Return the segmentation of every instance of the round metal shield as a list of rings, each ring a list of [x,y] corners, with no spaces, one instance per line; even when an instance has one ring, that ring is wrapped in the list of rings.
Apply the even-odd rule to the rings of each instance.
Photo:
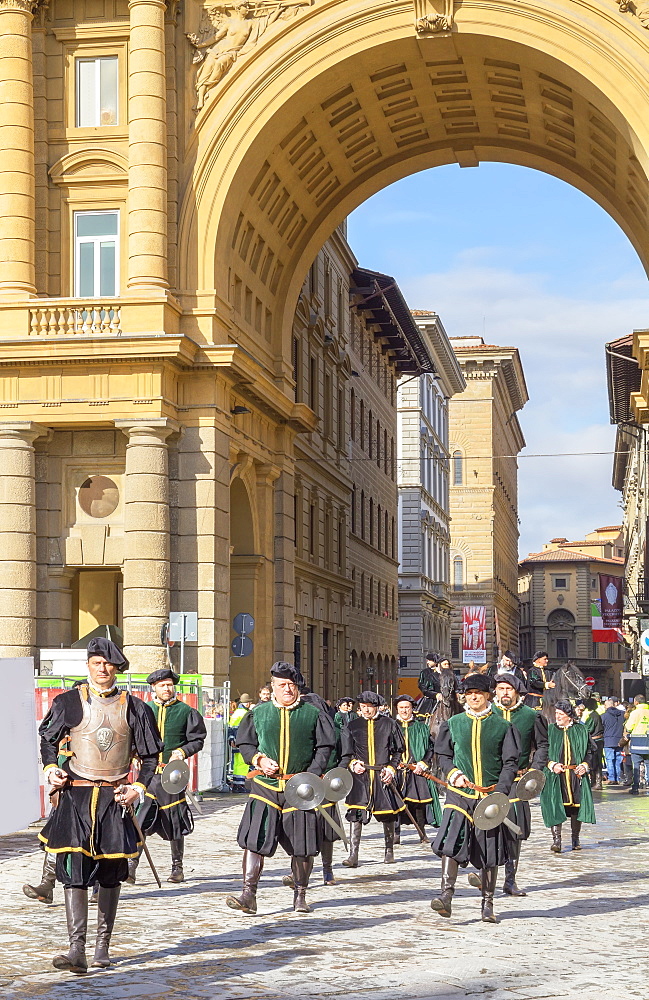
[[[475,828],[483,830],[490,830],[501,824],[506,817],[511,806],[510,802],[507,796],[499,792],[493,792],[480,801],[474,810],[473,817]]]
[[[168,762],[161,774],[161,784],[163,789],[170,794],[178,794],[184,791],[189,781],[190,770],[188,765],[185,760],[173,760]]]
[[[536,769],[529,769],[519,780],[514,788],[514,796],[523,801],[528,801],[540,795],[546,780],[545,774],[541,771]]]
[[[316,775],[306,772],[302,772],[290,778],[287,782],[284,791],[286,802],[291,807],[306,811],[315,808],[323,802],[325,797],[325,786],[323,780]]]
[[[325,787],[325,797],[327,802],[338,802],[345,798],[352,788],[353,784],[353,777],[349,770],[342,767],[338,767],[333,769],[323,776],[323,780]]]

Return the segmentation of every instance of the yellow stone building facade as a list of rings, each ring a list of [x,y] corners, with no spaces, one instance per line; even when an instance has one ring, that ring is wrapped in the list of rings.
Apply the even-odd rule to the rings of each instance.
[[[453,660],[459,664],[462,656],[462,607],[483,605],[486,609],[487,662],[492,662],[506,650],[519,652],[519,609],[517,576],[518,554],[518,510],[517,455],[525,444],[517,414],[528,398],[520,357],[517,348],[485,344],[481,337],[452,337],[451,342],[467,386],[449,400],[449,449],[451,457],[450,513],[451,517],[451,597],[453,605],[451,640]]]
[[[0,653],[18,656],[67,641],[95,615],[122,614],[127,650],[144,670],[161,662],[158,631],[169,610],[199,610],[199,641],[186,665],[218,678],[228,674],[232,611],[254,599],[256,679],[275,655],[292,656],[296,632],[295,549],[296,442],[315,432],[322,417],[295,393],[293,341],[297,305],[311,264],[348,213],[377,190],[416,170],[452,162],[468,168],[488,159],[542,168],[578,187],[615,217],[649,267],[649,100],[645,83],[649,36],[643,4],[621,8],[610,0],[588,0],[578,8],[561,0],[554,14],[532,0],[457,5],[451,0],[319,0],[254,7],[151,0],[0,0],[0,449],[3,473],[0,500]],[[639,332],[633,348],[644,374],[633,404],[636,420],[646,417],[649,336]],[[386,553],[375,576],[387,583]]]

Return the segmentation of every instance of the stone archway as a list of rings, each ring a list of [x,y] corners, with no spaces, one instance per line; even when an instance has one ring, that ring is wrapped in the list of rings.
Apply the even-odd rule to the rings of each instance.
[[[590,0],[578,9],[564,0],[551,12],[541,3],[463,4],[456,12],[452,32],[417,32],[412,5],[381,2],[362,4],[345,1],[315,4],[276,24],[245,57],[237,60],[197,116],[192,188],[181,213],[181,287],[196,289],[229,306],[217,327],[237,330],[236,338],[254,341],[258,359],[291,394],[290,333],[296,301],[307,269],[326,238],[353,208],[379,189],[417,170],[452,162],[468,168],[482,161],[503,161],[537,168],[567,181],[593,198],[618,222],[649,269],[649,229],[647,222],[649,155],[649,100],[645,86],[649,33],[636,15],[620,13],[612,0]],[[417,12],[426,12],[427,0],[417,0]]]

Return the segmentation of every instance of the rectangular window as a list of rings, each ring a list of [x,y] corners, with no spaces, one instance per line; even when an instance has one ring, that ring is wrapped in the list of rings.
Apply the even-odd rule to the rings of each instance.
[[[460,657],[460,641],[459,637],[455,637],[451,639],[451,656],[453,660],[458,660]]]
[[[568,582],[566,577],[558,577],[556,576],[552,578],[553,586],[553,590],[559,590],[568,589]]]
[[[557,638],[556,641],[557,658],[564,659],[568,658],[568,638]]]
[[[112,56],[92,58],[76,58],[76,127],[93,127],[114,126],[118,124],[118,56]]]
[[[74,214],[75,252],[74,296],[83,298],[116,297],[119,293],[118,275],[119,271],[119,214],[116,210],[105,212],[80,212]]]

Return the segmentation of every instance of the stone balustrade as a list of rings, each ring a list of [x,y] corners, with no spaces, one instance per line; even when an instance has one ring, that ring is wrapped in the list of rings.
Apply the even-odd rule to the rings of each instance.
[[[48,299],[45,303],[39,302],[29,306],[29,336],[35,337],[71,336],[84,335],[94,336],[99,335],[117,336],[122,333],[121,320],[121,305],[119,301],[113,300]]]

